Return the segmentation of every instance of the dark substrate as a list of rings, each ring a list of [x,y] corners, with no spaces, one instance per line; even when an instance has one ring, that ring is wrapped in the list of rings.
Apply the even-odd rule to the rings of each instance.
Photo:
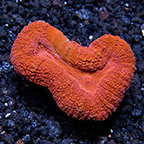
[[[144,81],[144,38],[142,33],[144,22],[144,0],[121,0],[123,1],[115,0],[103,0],[100,2],[97,0],[68,0],[66,1],[56,0],[3,0],[0,3],[0,144],[10,144],[15,143],[19,144],[23,143],[28,144],[49,144],[53,143],[60,144],[92,144],[90,143],[102,144],[106,143],[113,144],[121,143],[128,144],[140,144],[144,143]],[[79,121],[68,116],[58,108],[52,97],[52,95],[47,89],[29,82],[19,76],[14,70],[10,60],[10,53],[12,45],[17,35],[25,25],[36,20],[43,20],[49,23],[63,32],[70,40],[74,40],[81,44],[86,46],[94,40],[104,34],[109,34],[118,35],[129,43],[133,51],[136,58],[136,71],[131,85],[125,94],[124,98],[116,112],[106,120],[103,122],[99,122]],[[91,34],[94,39],[88,39]],[[104,12],[103,14],[100,10]]]

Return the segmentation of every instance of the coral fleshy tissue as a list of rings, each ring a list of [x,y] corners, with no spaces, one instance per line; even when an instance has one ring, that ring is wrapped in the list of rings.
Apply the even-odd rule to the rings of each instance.
[[[134,74],[135,68],[135,59],[131,49],[129,45],[122,39],[119,36],[105,35],[97,39],[90,44],[89,47],[85,47],[81,46],[77,43],[75,41],[71,41],[64,36],[62,32],[47,23],[40,21],[36,21],[29,24],[23,28],[23,29],[18,35],[12,47],[11,54],[11,61],[17,73],[29,80],[35,83],[43,86],[48,88],[52,93],[55,100],[60,109],[66,113],[74,118],[80,119],[95,120],[104,120],[116,110],[120,102],[123,98],[125,92],[130,85]]]

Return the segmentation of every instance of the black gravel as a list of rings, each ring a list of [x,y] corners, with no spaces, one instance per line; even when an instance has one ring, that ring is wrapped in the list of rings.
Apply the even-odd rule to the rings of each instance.
[[[11,144],[15,143],[20,144],[95,144],[119,144],[117,143],[126,144],[140,144],[144,143],[144,30],[144,4],[144,0],[104,0],[100,1],[96,0],[68,0],[64,1],[60,0],[0,0],[0,144]],[[88,46],[92,41],[104,34],[109,34],[118,35],[129,43],[133,51],[136,58],[136,71],[131,85],[125,94],[124,98],[116,112],[105,121],[101,122],[80,121],[73,119],[60,110],[53,99],[51,94],[47,89],[27,81],[16,74],[10,61],[10,53],[11,47],[17,35],[25,25],[36,20],[44,20],[60,30],[71,40],[75,40],[82,45]],[[89,36],[93,36],[93,39],[89,39]]]

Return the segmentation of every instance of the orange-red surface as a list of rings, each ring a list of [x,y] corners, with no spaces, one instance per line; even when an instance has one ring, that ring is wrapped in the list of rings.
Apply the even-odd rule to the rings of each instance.
[[[123,97],[125,92],[130,85],[134,74],[135,68],[135,59],[133,55],[132,51],[129,45],[123,40],[119,36],[105,35],[94,41],[88,47],[84,47],[73,41],[69,41],[61,32],[47,23],[40,21],[36,21],[24,27],[22,31],[18,35],[12,47],[11,54],[11,61],[17,73],[29,80],[33,82],[49,88],[49,89],[53,94],[53,96],[61,110],[65,112],[70,116],[79,119],[104,120],[115,111]]]

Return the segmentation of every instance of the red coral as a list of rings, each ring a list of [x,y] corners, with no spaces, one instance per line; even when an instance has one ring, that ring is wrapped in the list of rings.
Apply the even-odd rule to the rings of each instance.
[[[31,23],[22,30],[18,35],[12,47],[11,56],[11,61],[13,65],[15,70],[22,76],[31,81],[40,85],[48,87],[53,94],[53,96],[61,110],[65,112],[69,115],[75,118],[81,119],[104,120],[115,111],[123,97],[125,92],[130,85],[135,69],[135,59],[133,55],[132,51],[129,45],[123,40],[119,36],[105,35],[91,43],[89,47],[84,47],[73,41],[69,41],[60,31],[48,24],[44,22],[40,21],[35,22]]]

